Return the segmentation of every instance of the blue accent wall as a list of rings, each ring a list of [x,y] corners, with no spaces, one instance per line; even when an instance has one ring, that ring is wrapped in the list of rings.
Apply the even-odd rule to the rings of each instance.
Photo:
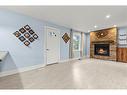
[[[45,25],[52,26],[57,28],[61,31],[60,48],[60,60],[68,60],[69,58],[69,41],[66,45],[64,42],[62,38],[63,34],[67,32],[70,36],[70,29],[65,27],[48,22],[44,21],[41,21],[37,19],[24,15],[23,15],[13,12],[5,10],[0,10],[0,51],[9,51],[9,55],[7,57],[5,61],[0,64],[0,70],[1,72],[6,71],[17,69],[25,67],[27,67],[42,64],[44,64],[44,27]],[[29,24],[34,31],[39,35],[39,39],[34,42],[29,46],[31,47],[27,47],[14,36],[13,33],[26,24]]]

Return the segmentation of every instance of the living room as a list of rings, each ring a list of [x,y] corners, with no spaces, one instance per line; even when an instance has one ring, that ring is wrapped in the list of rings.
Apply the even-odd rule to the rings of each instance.
[[[127,57],[127,26],[126,22],[127,12],[124,12],[127,8],[126,6],[64,6],[5,6],[0,8],[0,43],[1,44],[0,51],[0,89],[104,89],[118,89],[127,88],[127,76],[126,78],[127,71],[126,67]]]

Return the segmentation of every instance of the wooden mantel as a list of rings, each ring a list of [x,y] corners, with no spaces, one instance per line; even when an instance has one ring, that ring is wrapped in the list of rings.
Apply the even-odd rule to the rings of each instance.
[[[107,40],[103,41],[92,41],[92,43],[114,43],[114,41],[112,40]]]

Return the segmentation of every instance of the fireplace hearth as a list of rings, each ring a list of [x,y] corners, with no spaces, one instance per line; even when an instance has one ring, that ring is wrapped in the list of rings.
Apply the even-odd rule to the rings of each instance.
[[[94,44],[94,55],[109,56],[110,56],[110,51],[109,48],[110,50],[109,45],[111,44]]]

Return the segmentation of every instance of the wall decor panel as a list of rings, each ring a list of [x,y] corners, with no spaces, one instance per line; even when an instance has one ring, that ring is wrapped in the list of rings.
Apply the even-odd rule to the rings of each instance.
[[[29,25],[25,25],[25,26],[19,29],[20,32],[17,31],[13,33],[15,36],[18,37],[21,42],[24,42],[24,43],[26,46],[29,46],[31,42],[31,43],[34,42],[38,38],[38,35],[37,34],[35,34],[35,32],[31,28]],[[27,41],[28,39],[29,41]],[[24,41],[25,41],[25,42]]]
[[[65,43],[67,43],[70,39],[70,38],[66,32],[62,37]]]

